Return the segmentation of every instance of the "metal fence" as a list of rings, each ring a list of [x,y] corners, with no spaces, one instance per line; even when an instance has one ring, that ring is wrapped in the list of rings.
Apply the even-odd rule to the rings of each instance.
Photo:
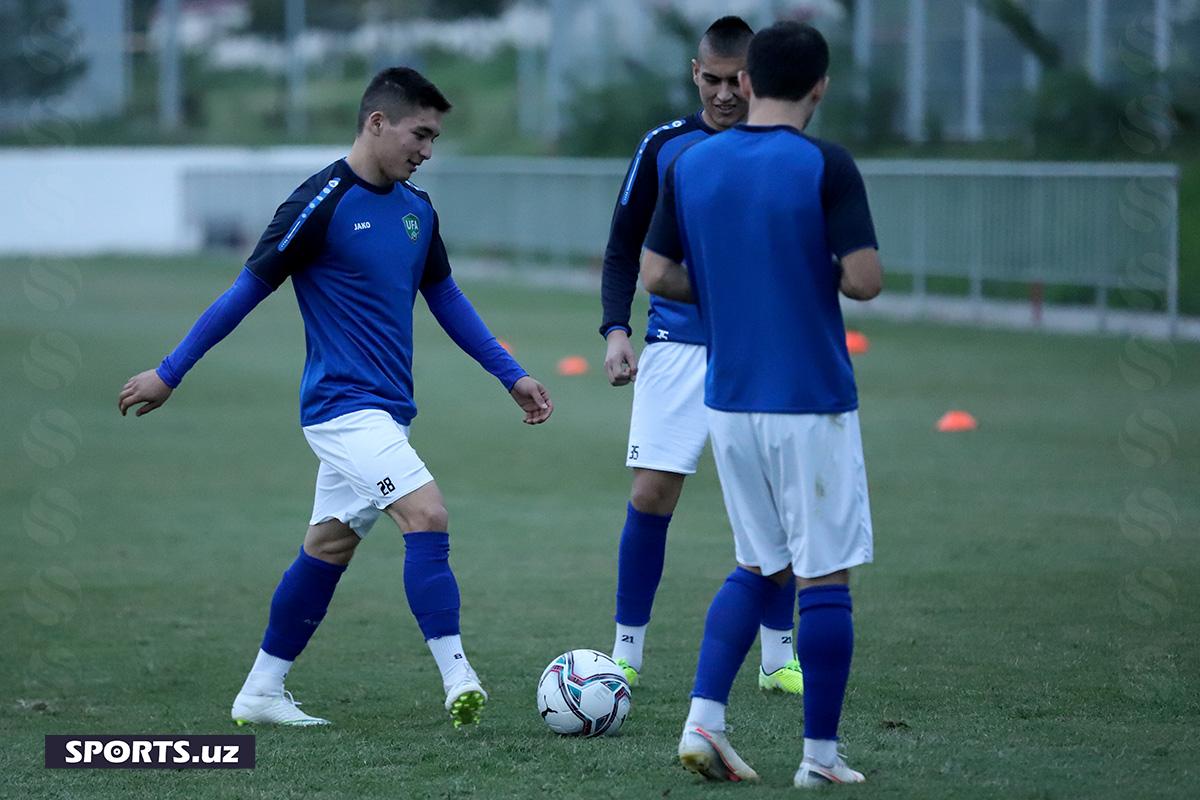
[[[1173,328],[1178,312],[1178,168],[1172,164],[1139,164],[866,160],[860,162],[874,213],[883,260],[889,273],[911,274],[914,295],[925,297],[930,277],[964,278],[971,297],[982,300],[984,281],[1077,286],[1094,288],[1098,312],[1105,313],[1108,291],[1125,287],[1159,294]],[[449,158],[423,166],[418,182],[434,198],[451,251],[498,254],[521,260],[544,257],[560,263],[597,262],[603,252],[613,205],[627,165],[624,161],[601,159]],[[275,207],[311,170],[274,167],[252,171],[209,168],[190,169],[184,176],[185,211],[209,242],[248,245],[258,236]]]

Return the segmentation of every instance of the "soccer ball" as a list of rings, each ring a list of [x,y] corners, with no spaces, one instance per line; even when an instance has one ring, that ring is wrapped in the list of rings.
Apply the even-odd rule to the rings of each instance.
[[[539,712],[550,729],[559,734],[589,737],[616,734],[630,711],[631,691],[622,671],[608,655],[589,649],[577,649],[558,656],[544,670],[538,682],[537,699]]]

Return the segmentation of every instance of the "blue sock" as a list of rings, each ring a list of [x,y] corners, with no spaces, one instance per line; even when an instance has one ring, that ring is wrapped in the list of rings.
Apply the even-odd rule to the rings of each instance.
[[[713,700],[726,705],[735,676],[756,637],[766,607],[775,594],[776,584],[771,580],[738,567],[728,577],[716,594],[708,610],[692,696]]]
[[[784,586],[778,588],[777,592],[771,599],[762,618],[762,625],[770,629],[790,632],[794,629],[795,617],[794,613],[796,596],[795,580],[793,575]]]
[[[650,621],[653,602],[662,575],[665,555],[667,530],[672,516],[652,514],[639,511],[630,503],[627,507],[627,517],[620,539],[618,559],[618,573],[615,620],[618,624],[636,627],[647,625]]]
[[[261,647],[267,654],[293,662],[304,648],[324,617],[339,580],[347,566],[331,564],[309,555],[301,548],[297,558],[285,572],[272,598],[268,623]]]
[[[797,651],[804,677],[804,735],[806,739],[835,740],[851,664],[853,645],[852,603],[849,587],[845,585],[819,585],[800,590],[799,595],[800,618],[797,637]]]
[[[460,609],[461,602],[458,586],[449,564],[449,536],[447,532],[429,532],[404,533],[405,548],[404,587],[410,608],[426,640],[446,636],[459,635]]]

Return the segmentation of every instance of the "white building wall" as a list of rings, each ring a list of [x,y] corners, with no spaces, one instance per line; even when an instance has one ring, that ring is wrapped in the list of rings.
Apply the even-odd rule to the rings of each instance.
[[[257,150],[234,148],[150,148],[18,149],[0,150],[0,171],[11,190],[0,194],[0,255],[87,255],[106,252],[161,254],[194,252],[200,245],[201,232],[186,218],[183,202],[183,177],[188,168],[219,166],[234,169],[273,166],[294,167],[302,178],[345,154],[345,147],[300,147]]]

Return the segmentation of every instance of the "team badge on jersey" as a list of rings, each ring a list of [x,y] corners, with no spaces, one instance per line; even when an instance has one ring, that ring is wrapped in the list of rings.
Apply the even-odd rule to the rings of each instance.
[[[419,218],[414,214],[410,213],[405,215],[402,219],[406,231],[411,241],[416,241],[420,235]]]

